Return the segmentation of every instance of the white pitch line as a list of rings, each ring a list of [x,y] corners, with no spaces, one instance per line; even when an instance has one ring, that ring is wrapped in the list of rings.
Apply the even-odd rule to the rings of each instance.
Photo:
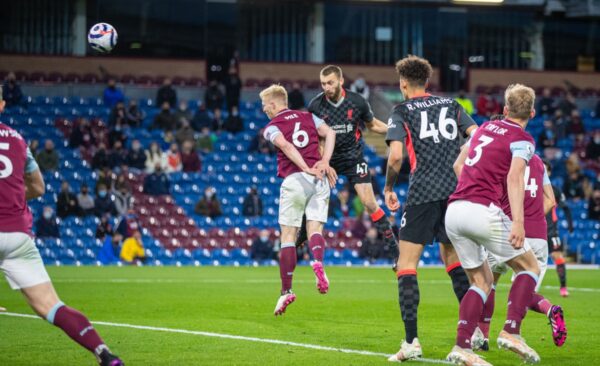
[[[290,346],[321,351],[340,352],[340,353],[353,354],[368,356],[382,357],[389,358],[389,354],[377,352],[331,347],[272,339],[265,338],[251,337],[219,333],[200,331],[196,331],[172,328],[156,327],[99,321],[92,321],[91,323],[97,325],[144,330],[192,335],[217,338],[236,340],[263,343]],[[2,312],[0,315],[33,319],[41,319],[35,315],[8,312]],[[413,361],[429,363],[453,365],[453,363],[444,360],[421,358]]]

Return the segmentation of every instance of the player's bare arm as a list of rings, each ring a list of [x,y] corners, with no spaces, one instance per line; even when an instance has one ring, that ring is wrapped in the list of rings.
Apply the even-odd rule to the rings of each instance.
[[[477,125],[473,125],[469,127],[466,130],[466,135],[470,137],[476,130],[477,129]]]
[[[527,163],[524,159],[517,157],[512,159],[510,169],[507,176],[507,188],[512,217],[512,223],[511,232],[508,240],[515,249],[519,249],[523,247],[525,237],[524,222],[524,189],[525,187],[524,176]]]
[[[329,164],[335,145],[335,141],[336,135],[335,131],[328,126],[329,125],[322,123],[317,130],[321,141],[322,138],[324,141],[321,152],[322,156],[321,160],[315,164],[315,168],[323,171],[326,175],[328,179],[331,188],[335,187],[335,184],[337,180],[337,173]]]
[[[466,144],[461,147],[461,151],[454,164],[453,165],[453,169],[455,173],[457,178],[461,176],[460,175],[464,166],[466,160],[468,156],[469,149],[467,145]]]
[[[369,122],[365,122],[366,127],[370,130],[376,133],[384,135],[388,132],[388,128],[387,124],[376,118],[372,118],[374,119]]]
[[[549,213],[556,205],[556,202],[553,189],[551,184],[547,184],[543,186],[544,198],[544,213],[545,215]]]
[[[400,208],[400,205],[396,194],[393,189],[394,186],[400,173],[403,157],[403,143],[400,141],[391,141],[389,146],[390,148],[386,172],[386,180],[384,189],[385,203],[390,211],[395,212]]]
[[[323,178],[323,174],[320,170],[313,168],[308,167],[302,156],[298,151],[292,144],[288,142],[282,134],[278,134],[273,141],[273,144],[278,148],[295,164],[304,172],[308,174],[316,176],[319,180]]]
[[[45,193],[45,186],[42,174],[41,174],[40,170],[36,170],[32,172],[25,174],[26,195],[26,199],[29,200],[37,198],[41,196]]]

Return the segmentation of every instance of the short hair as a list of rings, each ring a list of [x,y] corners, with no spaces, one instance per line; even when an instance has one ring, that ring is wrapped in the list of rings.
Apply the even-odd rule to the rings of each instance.
[[[260,92],[259,96],[262,100],[271,98],[274,99],[278,99],[282,101],[286,106],[288,102],[288,97],[286,89],[282,86],[278,84],[272,84],[272,85]]]
[[[335,74],[338,79],[342,79],[343,75],[342,69],[338,66],[334,65],[327,65],[320,71],[320,75],[325,76],[327,76],[331,74]]]
[[[522,84],[511,84],[506,89],[504,98],[505,100],[505,105],[508,110],[508,117],[511,117],[528,120],[534,107],[535,99],[535,92],[533,89]]]
[[[428,60],[414,55],[408,55],[408,56],[398,61],[397,62],[395,68],[400,78],[405,80],[412,86],[424,87],[433,74],[433,69]]]

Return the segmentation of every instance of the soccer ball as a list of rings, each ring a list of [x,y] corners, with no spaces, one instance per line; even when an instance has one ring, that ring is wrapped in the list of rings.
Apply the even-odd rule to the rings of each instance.
[[[117,42],[117,37],[118,37],[116,29],[108,23],[98,23],[91,27],[88,34],[88,42],[91,48],[98,52],[103,53],[108,53],[113,49]]]

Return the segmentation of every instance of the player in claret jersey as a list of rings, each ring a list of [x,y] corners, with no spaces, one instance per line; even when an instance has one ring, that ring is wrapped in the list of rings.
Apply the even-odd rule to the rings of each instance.
[[[356,191],[359,198],[388,248],[397,256],[397,243],[389,221],[375,199],[369,167],[363,156],[363,143],[360,127],[364,123],[366,127],[376,133],[383,134],[387,132],[386,124],[375,118],[368,102],[359,94],[343,88],[344,80],[341,67],[329,64],[320,71],[320,80],[323,92],[319,94],[309,103],[308,111],[322,119],[336,132],[336,141],[334,150],[331,160],[331,167],[340,175],[345,175]]]
[[[524,130],[530,118],[534,116],[535,93],[531,88],[518,84],[507,87],[505,94],[504,120],[486,122],[473,134],[456,190],[450,197],[446,217],[446,229],[472,285],[461,301],[456,343],[446,359],[461,365],[490,365],[472,351],[472,336],[481,317],[493,284],[493,276],[487,261],[486,249],[501,263],[507,263],[516,274],[509,294],[507,320],[497,339],[498,346],[516,353],[527,362],[536,363],[540,361],[539,355],[527,345],[520,335],[521,324],[534,297],[540,269],[534,254],[525,236],[524,216],[525,170],[535,151],[533,138]],[[508,197],[512,220],[502,210],[504,195]]]
[[[309,246],[314,260],[311,264],[316,277],[318,291],[323,294],[327,293],[329,284],[322,262],[326,243],[322,235],[323,226],[327,219],[330,190],[329,185],[322,179],[324,173],[330,173],[331,183],[335,182],[336,177],[332,175],[329,163],[335,143],[336,135],[322,120],[310,113],[288,109],[287,93],[284,88],[278,85],[273,85],[260,93],[264,113],[271,119],[264,131],[264,137],[278,147],[278,176],[283,178],[280,190],[279,213],[279,222],[281,229],[280,274],[282,283],[281,294],[274,311],[275,316],[284,313],[288,305],[295,301],[296,296],[292,291],[292,278],[297,259],[295,242],[298,230],[302,223],[303,215],[306,215],[306,224],[309,240]],[[319,150],[319,137],[326,139],[322,155]]]
[[[32,239],[32,214],[27,205],[27,200],[36,198],[44,194],[45,187],[42,175],[26,143],[19,133],[0,122],[0,267],[12,289],[20,290],[33,310],[41,317],[64,331],[68,336],[95,355],[101,366],[119,366],[124,364],[117,356],[113,355],[85,316],[76,310],[65,305],[58,297],[43,264],[41,256]],[[5,106],[0,90],[0,114]]]
[[[456,186],[456,178],[452,166],[460,151],[459,134],[464,137],[468,136],[476,127],[475,123],[456,101],[450,98],[443,98],[426,93],[426,87],[432,72],[431,66],[427,60],[414,56],[410,56],[399,61],[396,65],[400,80],[400,88],[405,100],[393,109],[389,122],[386,140],[390,147],[387,170],[386,184],[384,189],[386,205],[392,211],[397,211],[400,207],[397,196],[393,189],[402,164],[404,144],[406,146],[411,168],[407,201],[403,212],[399,236],[400,255],[397,266],[399,301],[402,318],[405,328],[406,337],[398,353],[390,358],[390,361],[402,361],[419,357],[422,353],[417,331],[417,312],[420,299],[420,294],[417,279],[417,266],[425,245],[430,244],[436,239],[441,243],[442,259],[451,278],[456,296],[460,302],[469,287],[468,279],[445,232],[444,219],[448,198]]]

